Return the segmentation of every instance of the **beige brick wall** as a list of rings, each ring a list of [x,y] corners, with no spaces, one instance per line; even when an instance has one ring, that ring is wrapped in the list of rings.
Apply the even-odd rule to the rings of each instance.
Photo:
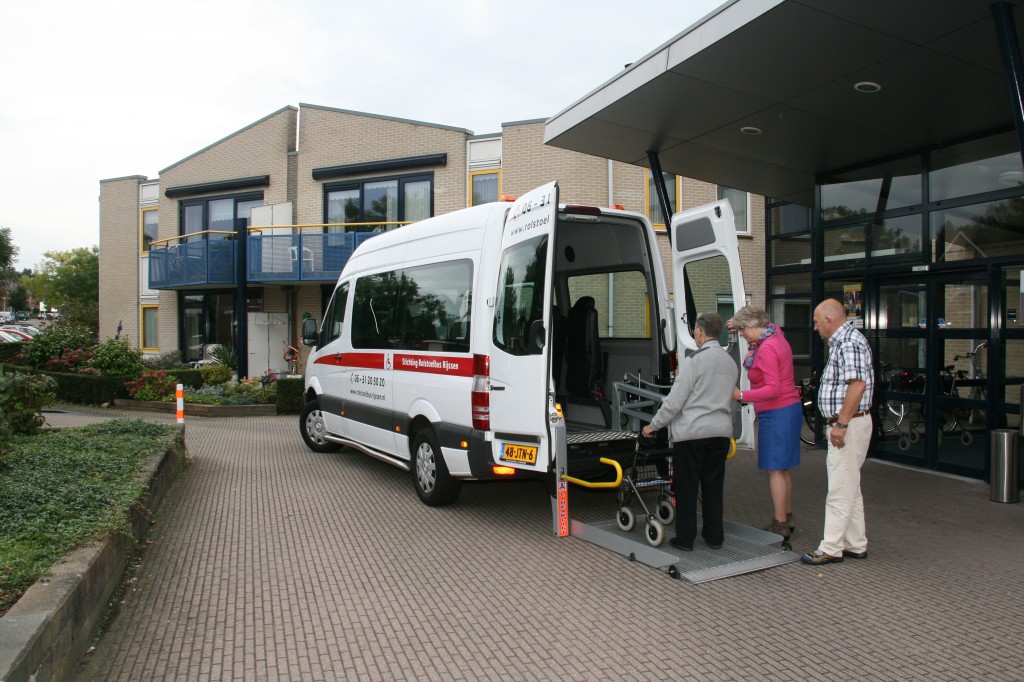
[[[522,123],[504,124],[502,131],[502,193],[520,196],[540,185],[555,180],[559,181],[559,202],[574,203],[595,206],[608,206],[608,160],[548,146],[543,145],[544,121]]]
[[[441,215],[467,206],[466,157],[469,131],[446,127],[303,104],[301,108],[301,125],[296,176],[296,190],[297,220],[299,224],[322,223],[324,219],[324,183],[330,184],[338,180],[317,181],[312,178],[312,170],[318,168],[441,153],[447,154],[447,165],[396,171],[393,175],[405,175],[426,171],[434,174],[434,215]],[[382,173],[376,173],[369,177],[379,177]]]
[[[140,334],[140,220],[139,185],[147,179],[141,175],[100,181],[99,338],[103,340],[115,336],[119,322],[122,326],[122,336],[129,339],[133,345],[139,346]]]

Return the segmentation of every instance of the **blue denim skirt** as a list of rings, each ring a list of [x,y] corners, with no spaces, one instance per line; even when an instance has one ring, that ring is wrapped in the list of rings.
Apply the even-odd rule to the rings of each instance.
[[[800,443],[799,436],[802,426],[802,405],[798,402],[789,406],[758,413],[758,467],[763,470],[785,470],[798,466],[800,462]]]

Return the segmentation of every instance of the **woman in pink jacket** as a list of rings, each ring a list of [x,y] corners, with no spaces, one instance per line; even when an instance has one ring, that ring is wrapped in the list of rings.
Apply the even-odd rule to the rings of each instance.
[[[764,529],[788,539],[794,529],[792,522],[792,480],[790,470],[800,463],[800,435],[802,411],[795,383],[792,351],[780,328],[770,322],[764,309],[756,306],[746,306],[738,310],[727,326],[741,333],[750,345],[744,362],[751,388],[745,391],[734,389],[733,399],[753,404],[758,420],[758,467],[767,472],[774,513],[771,524]]]

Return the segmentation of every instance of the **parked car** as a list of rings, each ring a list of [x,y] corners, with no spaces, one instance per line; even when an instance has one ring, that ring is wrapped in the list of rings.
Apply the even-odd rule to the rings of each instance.
[[[9,342],[23,341],[25,339],[20,339],[10,332],[0,331],[0,342],[4,343]]]
[[[14,316],[12,312],[6,311],[0,311],[0,323],[6,323],[14,321]]]
[[[13,336],[15,340],[28,341],[32,341],[32,336],[24,332],[20,331],[16,329],[8,328],[1,329],[5,334],[9,336]]]
[[[29,325],[11,324],[5,324],[0,326],[0,330],[7,331],[16,331],[34,337],[42,333],[40,329]]]
[[[14,318],[17,322],[17,320],[26,320],[30,319],[30,314],[26,311],[16,311],[14,314]]]

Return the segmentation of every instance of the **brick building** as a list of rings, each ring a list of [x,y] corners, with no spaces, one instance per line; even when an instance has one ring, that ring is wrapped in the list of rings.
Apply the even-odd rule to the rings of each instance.
[[[100,181],[100,336],[113,336],[118,328],[147,354],[178,352],[188,361],[200,360],[214,343],[244,348],[239,366],[244,376],[288,369],[282,351],[298,344],[299,327],[304,316],[318,318],[348,253],[365,238],[413,221],[497,199],[504,194],[519,195],[550,180],[559,180],[562,202],[602,206],[614,204],[649,215],[655,225],[664,224],[647,168],[544,145],[544,120],[504,123],[501,132],[481,136],[460,128],[306,104],[284,107],[167,167],[154,179],[134,175]],[[736,212],[746,284],[753,302],[763,303],[764,199],[759,196],[684,178],[668,177],[667,187],[678,211],[728,196]],[[667,236],[663,256],[667,267]]]

